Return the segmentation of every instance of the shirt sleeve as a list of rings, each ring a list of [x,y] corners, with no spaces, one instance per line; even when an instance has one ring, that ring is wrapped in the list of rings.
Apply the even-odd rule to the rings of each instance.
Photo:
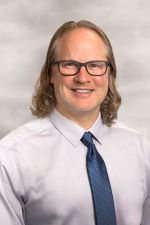
[[[141,225],[149,225],[150,221],[150,191],[149,189],[149,194],[146,199],[143,206],[143,214],[142,221]]]
[[[0,147],[0,213],[1,217],[0,222],[1,225],[24,225],[24,218],[23,213],[24,215],[23,208],[23,204],[21,196],[22,192],[22,188],[20,180],[21,178],[18,171],[18,168],[15,162],[15,150],[14,152],[10,150],[10,151]]]
[[[141,225],[149,225],[150,223],[150,144],[146,139],[144,143],[142,150],[143,148],[144,153],[145,169],[145,177],[147,194],[145,200],[143,204],[142,216],[142,220]]]

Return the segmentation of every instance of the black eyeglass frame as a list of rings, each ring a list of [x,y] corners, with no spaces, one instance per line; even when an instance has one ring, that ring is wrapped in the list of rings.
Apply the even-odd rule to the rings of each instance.
[[[86,70],[89,75],[94,76],[102,76],[106,74],[107,70],[110,65],[111,64],[107,61],[101,60],[94,60],[83,63],[77,61],[71,60],[59,60],[61,61],[57,61],[53,62],[53,65],[57,65],[58,67],[59,73],[64,76],[73,76],[79,73],[80,70],[82,66],[85,67]],[[100,62],[105,63],[106,67],[106,69],[104,73],[100,75],[94,75],[90,73],[89,72],[87,68],[87,64],[91,63],[95,63],[96,62]],[[62,62],[66,63],[64,62],[76,63],[80,66],[79,67],[76,73],[72,74],[65,74],[61,73],[60,68],[60,63],[64,63]]]

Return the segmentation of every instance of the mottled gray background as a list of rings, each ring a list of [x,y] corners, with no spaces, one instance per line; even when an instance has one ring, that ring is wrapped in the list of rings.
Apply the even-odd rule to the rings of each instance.
[[[33,91],[33,87],[39,75],[42,66],[44,62],[49,41],[56,29],[63,23],[69,20],[76,20],[85,19],[94,22],[102,27],[110,39],[115,53],[118,70],[118,86],[123,99],[122,106],[119,115],[119,120],[125,124],[141,132],[150,139],[150,128],[149,124],[150,118],[150,0],[94,0],[90,1],[82,0],[7,0],[0,0],[0,122],[0,137],[2,137],[11,130],[32,119],[29,108]]]

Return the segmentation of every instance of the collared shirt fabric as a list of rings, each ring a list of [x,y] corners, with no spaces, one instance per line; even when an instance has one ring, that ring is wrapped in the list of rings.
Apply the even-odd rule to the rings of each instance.
[[[64,117],[54,109],[47,118],[41,119],[36,119],[22,126],[9,134],[0,141],[0,212],[1,216],[0,223],[2,225],[95,225],[92,198],[86,167],[86,156],[87,150],[80,140],[86,130]],[[94,142],[98,151],[104,159],[107,169],[113,194],[117,220],[117,225],[150,225],[150,145],[146,139],[134,131],[117,123],[111,127],[103,126],[100,114],[96,121],[89,130],[96,138]]]

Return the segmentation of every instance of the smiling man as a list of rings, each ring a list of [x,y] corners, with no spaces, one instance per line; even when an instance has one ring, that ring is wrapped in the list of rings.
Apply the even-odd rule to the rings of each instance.
[[[91,22],[85,21],[75,22],[71,21],[62,25],[53,36],[49,46],[46,60],[37,83],[31,109],[33,114],[38,118],[13,131],[0,141],[0,199],[1,225],[100,225],[149,225],[150,217],[150,145],[146,139],[136,132],[117,123],[117,114],[121,99],[116,88],[116,66],[111,45],[107,37],[101,29]]]
[[[106,47],[102,39],[100,39],[99,35],[92,31],[84,28],[79,28],[72,31],[65,33],[60,39],[56,49],[56,62],[54,62],[54,66],[52,68],[52,74],[50,78],[50,82],[54,87],[55,94],[56,98],[56,109],[62,114],[66,117],[77,123],[84,128],[88,128],[94,123],[98,116],[99,112],[100,106],[106,96],[108,88],[108,77],[110,72],[109,63],[107,60],[107,56]],[[81,63],[87,63],[85,64],[79,64]]]

